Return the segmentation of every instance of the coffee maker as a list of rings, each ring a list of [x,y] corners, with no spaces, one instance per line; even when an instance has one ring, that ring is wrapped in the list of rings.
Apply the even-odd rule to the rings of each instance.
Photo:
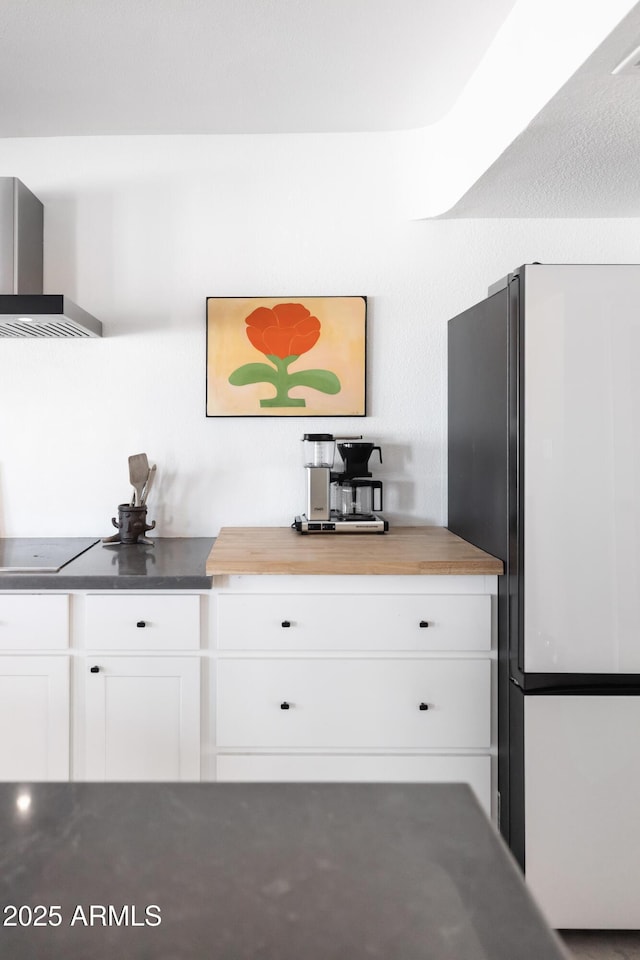
[[[307,478],[307,498],[306,513],[296,517],[292,526],[300,533],[384,533],[388,528],[388,522],[377,512],[383,509],[383,481],[371,479],[372,475],[369,469],[369,459],[376,450],[382,463],[381,448],[371,443],[361,442],[361,437],[335,437],[330,434],[305,434],[303,438],[304,448],[304,462]],[[345,468],[340,471],[333,471],[336,443]]]

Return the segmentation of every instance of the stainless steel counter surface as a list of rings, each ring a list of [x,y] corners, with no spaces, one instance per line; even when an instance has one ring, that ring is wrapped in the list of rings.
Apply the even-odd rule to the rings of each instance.
[[[554,933],[545,926],[512,859],[467,786],[456,784],[200,784],[0,784],[0,942],[6,957],[58,957],[67,960],[144,960],[372,960],[561,960],[565,955]]]
[[[153,546],[141,544],[104,544],[100,541],[61,568],[58,573],[0,573],[0,591],[80,590],[210,589],[213,577],[206,575],[205,568],[207,558],[214,542],[214,538],[154,538]]]

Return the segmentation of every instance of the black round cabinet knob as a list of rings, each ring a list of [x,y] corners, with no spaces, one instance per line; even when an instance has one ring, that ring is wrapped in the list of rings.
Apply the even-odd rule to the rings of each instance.
[[[289,710],[290,708],[290,704],[285,701],[280,704],[280,709],[283,710]]]
[[[419,710],[421,711],[425,711],[429,709],[429,705],[425,702],[421,702],[419,706]]]
[[[94,666],[90,667],[90,672],[95,674],[99,673],[100,669],[100,667],[98,666]]]

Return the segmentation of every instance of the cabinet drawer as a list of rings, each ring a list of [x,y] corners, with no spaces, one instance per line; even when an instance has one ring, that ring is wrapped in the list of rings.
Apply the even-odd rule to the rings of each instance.
[[[166,596],[140,594],[136,595],[91,595],[86,598],[86,649],[93,650],[143,651],[150,650],[197,650],[200,645],[200,596]]]
[[[218,781],[257,782],[415,782],[423,783],[462,782],[469,784],[488,815],[491,815],[491,761],[489,756],[461,756],[297,755],[285,754],[235,755],[218,755],[217,764],[217,777]]]
[[[221,747],[406,748],[488,748],[490,744],[490,660],[316,660],[240,660],[230,659],[217,662],[218,743]]]
[[[322,595],[318,594],[244,595],[221,594],[217,602],[218,648],[229,650],[324,650],[485,651],[491,647],[491,599],[489,595]]]
[[[65,595],[37,595],[22,594],[0,596],[0,650],[49,650],[64,649],[69,646],[69,598]]]

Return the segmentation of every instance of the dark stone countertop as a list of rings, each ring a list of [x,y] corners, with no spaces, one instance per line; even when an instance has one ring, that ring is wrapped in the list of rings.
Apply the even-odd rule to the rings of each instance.
[[[66,960],[147,960],[372,960],[561,960],[566,956],[556,936],[543,922],[508,851],[466,786],[458,784],[200,784],[0,784],[0,940],[3,957],[62,957]]]
[[[104,544],[99,541],[66,564],[56,573],[0,573],[0,591],[82,590],[210,589],[213,577],[206,575],[205,566],[215,538],[153,538],[153,545],[135,544]],[[57,543],[64,544],[66,538],[61,538]]]

